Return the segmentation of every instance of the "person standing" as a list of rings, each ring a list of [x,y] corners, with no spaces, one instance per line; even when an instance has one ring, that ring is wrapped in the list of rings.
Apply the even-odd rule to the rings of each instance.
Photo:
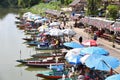
[[[81,44],[83,39],[81,35],[79,38],[80,45]]]
[[[94,33],[93,40],[97,41],[95,40],[97,40],[97,35],[98,34]]]

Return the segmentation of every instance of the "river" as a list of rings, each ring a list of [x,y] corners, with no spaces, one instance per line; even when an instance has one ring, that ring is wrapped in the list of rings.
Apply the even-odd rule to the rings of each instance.
[[[11,12],[5,13],[1,8],[0,11],[1,9],[0,18],[0,80],[43,80],[35,76],[39,71],[42,71],[46,69],[36,68],[31,68],[23,65],[15,61],[18,59],[20,59],[20,52],[21,50],[21,55],[22,59],[29,58],[31,54],[35,54],[35,50],[32,48],[28,48],[24,43],[23,45],[24,41],[21,39],[25,37],[24,33],[23,31],[18,29],[16,26],[15,22],[16,18],[14,17],[18,14],[16,13]]]

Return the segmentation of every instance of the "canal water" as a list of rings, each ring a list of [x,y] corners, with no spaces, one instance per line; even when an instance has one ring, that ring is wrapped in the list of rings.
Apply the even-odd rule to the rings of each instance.
[[[16,17],[17,13],[13,13],[12,11],[7,9],[7,10],[0,9],[1,10],[0,15],[0,80],[44,80],[35,76],[38,72],[46,70],[47,69],[37,68],[31,68],[23,65],[15,61],[18,59],[20,59],[20,50],[21,52],[21,58],[23,59],[30,58],[30,55],[35,54],[35,52],[34,48],[29,48],[25,45],[23,40],[21,39],[25,37],[25,36],[23,31],[18,29],[16,26],[15,22],[16,20],[15,15]]]

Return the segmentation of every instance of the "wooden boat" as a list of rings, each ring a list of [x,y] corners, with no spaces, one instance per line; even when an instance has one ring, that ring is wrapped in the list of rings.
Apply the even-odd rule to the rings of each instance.
[[[55,56],[60,57],[64,57],[64,54],[59,54],[49,55],[50,54],[46,55],[37,56],[34,58],[44,58],[53,57],[57,57]]]
[[[43,59],[37,58],[31,58],[29,59],[20,59],[15,61],[22,63],[23,64],[24,64],[28,62],[38,62],[36,61],[41,62],[39,61]]]
[[[42,72],[41,74],[41,72],[36,75],[36,76],[44,78],[50,80],[57,80],[62,78],[64,73],[64,77],[67,78],[68,76],[67,77],[68,72],[66,71],[58,71],[52,70],[54,71],[50,71]]]
[[[23,24],[19,24],[16,26],[20,29],[25,29],[25,26],[27,25]]]
[[[16,20],[15,23],[18,24],[22,24],[21,20]]]
[[[48,47],[44,46],[46,47],[42,46],[36,46],[35,49],[38,50],[58,50],[64,48],[62,46],[60,47],[55,48],[47,46]]]
[[[25,30],[25,34],[30,34],[31,35],[38,34],[40,32],[36,29],[27,29],[29,30]]]
[[[61,57],[65,55],[66,54],[59,52],[55,52],[57,53],[51,52],[53,53],[39,53],[32,55],[32,57],[37,58],[42,58],[53,57],[57,57],[55,56]]]
[[[25,37],[27,38],[21,38],[24,40],[28,42],[33,41],[33,38],[29,37],[31,38]]]
[[[42,56],[41,54],[41,56],[33,58],[27,59],[20,59],[15,61],[25,64],[26,63],[37,63],[41,62],[50,61],[51,58],[51,60],[55,59],[56,56],[60,58],[65,57],[63,55],[59,55],[49,56],[46,55]],[[61,58],[61,60],[62,60],[62,59]]]
[[[21,60],[16,60],[16,61],[24,64],[27,63],[27,60],[19,59]]]
[[[27,45],[32,46],[36,46],[42,42],[35,41],[31,41],[27,43]]]
[[[16,19],[20,20],[21,19],[20,15],[15,16]]]
[[[34,62],[36,61],[32,62],[27,62],[26,65],[29,66],[38,67],[42,67],[46,68],[50,66],[51,65],[64,65],[64,61],[60,61],[56,62],[55,60],[50,60],[46,61],[38,61]]]

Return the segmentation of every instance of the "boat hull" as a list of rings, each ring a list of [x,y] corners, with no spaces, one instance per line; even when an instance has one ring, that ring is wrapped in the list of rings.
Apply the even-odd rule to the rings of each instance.
[[[48,62],[50,61],[46,62],[30,62],[26,63],[27,66],[36,67],[42,67],[46,68],[50,66],[51,65],[64,65],[64,62],[57,62],[59,63],[53,62]]]
[[[36,76],[40,77],[51,80],[56,80],[62,78],[62,76],[58,76],[60,75],[56,76],[52,75],[50,77],[50,75],[38,74]]]

